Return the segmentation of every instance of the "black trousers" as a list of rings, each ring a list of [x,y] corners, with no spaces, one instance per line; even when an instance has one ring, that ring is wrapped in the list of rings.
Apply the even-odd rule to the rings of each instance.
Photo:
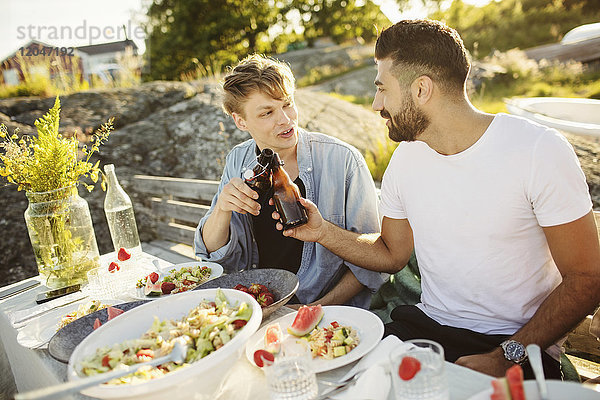
[[[392,322],[385,325],[384,336],[394,335],[403,340],[414,339],[428,339],[439,343],[443,346],[446,360],[454,363],[459,357],[467,355],[487,353],[499,347],[500,343],[507,339],[510,335],[488,335],[461,328],[457,328],[443,325],[430,318],[418,308],[412,305],[402,305],[395,308],[391,314]],[[560,362],[554,359],[546,353],[542,351],[542,360],[546,379],[562,379],[560,368]],[[522,364],[525,379],[534,379],[533,372],[528,362]]]

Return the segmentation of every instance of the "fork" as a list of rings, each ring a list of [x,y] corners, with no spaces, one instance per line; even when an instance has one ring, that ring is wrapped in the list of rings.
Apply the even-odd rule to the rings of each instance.
[[[327,388],[321,393],[317,399],[318,400],[324,399],[331,395],[338,393],[347,388],[351,384],[359,379],[359,378],[366,369],[363,369],[356,372],[352,375],[344,379],[336,381],[318,380],[318,383],[326,385],[332,387]]]
[[[133,373],[142,367],[147,366],[154,366],[164,364],[171,361],[180,364],[185,361],[187,350],[189,347],[183,336],[174,340],[174,346],[170,353],[166,355],[147,362],[135,364],[122,369],[119,369],[89,377],[27,392],[15,394],[15,400],[53,399],[62,398],[66,395],[77,392],[88,387],[97,385],[110,380]]]

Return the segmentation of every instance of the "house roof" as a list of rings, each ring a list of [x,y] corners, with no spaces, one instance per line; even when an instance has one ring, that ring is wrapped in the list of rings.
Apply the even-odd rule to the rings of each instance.
[[[538,61],[543,59],[563,61],[573,60],[584,63],[596,60],[600,60],[600,37],[595,37],[585,40],[581,40],[574,42],[548,44],[523,50],[527,57]]]
[[[17,55],[21,47],[26,48],[32,45],[36,45],[44,47],[55,47],[55,46],[42,42],[38,40],[30,40],[30,41],[23,45],[19,47],[20,48],[7,55],[3,58],[0,60],[0,64],[1,64],[5,61]]]
[[[79,51],[91,55],[120,52],[125,50],[127,47],[131,47],[135,50],[139,49],[133,40],[127,39],[119,42],[114,42],[98,44],[94,45],[82,46],[75,48]]]

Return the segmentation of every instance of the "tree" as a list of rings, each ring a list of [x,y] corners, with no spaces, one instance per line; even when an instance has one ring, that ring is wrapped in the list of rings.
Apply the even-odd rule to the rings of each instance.
[[[559,41],[566,32],[579,25],[598,21],[600,17],[599,0],[513,0],[493,1],[482,7],[478,7],[464,3],[460,0],[454,0],[449,9],[431,14],[430,18],[444,21],[459,32],[466,46],[476,58],[484,57],[494,50],[504,51],[517,47],[523,49],[543,44]]]
[[[377,29],[389,25],[389,21],[371,0],[184,0],[154,0],[148,9],[145,27],[147,32],[148,79],[179,79],[199,70],[209,75],[220,72],[223,68],[254,52],[271,53],[284,49],[288,43],[294,40],[305,40],[312,43],[317,37],[329,36],[337,43],[356,38],[368,42],[375,40]]]
[[[310,44],[320,37],[329,37],[337,43],[341,43],[350,39],[359,38],[367,42],[371,42],[376,38],[377,30],[389,25],[390,22],[376,5],[370,0],[292,0],[291,8],[299,11],[304,29],[304,37]]]
[[[200,69],[208,73],[219,72],[223,66],[234,62],[245,55],[256,52],[268,52],[270,48],[267,31],[277,20],[278,11],[273,1],[251,0],[155,0],[148,9],[148,20],[145,26],[147,33],[147,51],[149,55],[149,76],[153,79],[180,79],[184,75]]]

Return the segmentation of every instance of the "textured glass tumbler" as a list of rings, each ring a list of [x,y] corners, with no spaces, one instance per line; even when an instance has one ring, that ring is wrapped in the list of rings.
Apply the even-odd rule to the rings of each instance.
[[[410,347],[401,347],[391,352],[390,356],[393,387],[396,400],[449,400],[448,385],[445,370],[444,350],[440,344],[426,339],[414,339],[405,341]]]
[[[318,387],[315,373],[310,366],[311,358],[310,351],[300,352],[287,353],[276,358],[274,364],[264,368],[270,394],[272,400],[309,400],[316,399],[318,392]]]

